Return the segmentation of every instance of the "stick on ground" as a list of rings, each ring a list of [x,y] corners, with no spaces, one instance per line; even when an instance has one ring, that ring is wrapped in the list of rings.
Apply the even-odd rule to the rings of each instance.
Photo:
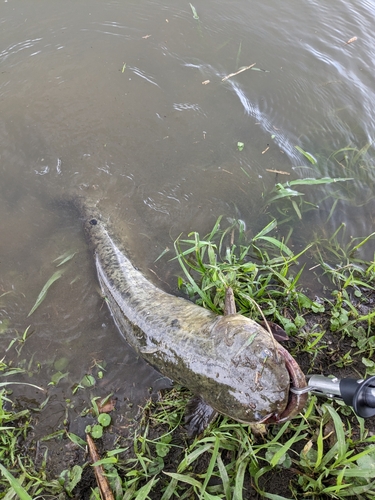
[[[115,500],[113,494],[111,490],[103,468],[101,465],[94,465],[94,470],[97,482],[100,492],[102,500]],[[94,442],[90,435],[86,433],[86,439],[88,444],[91,460],[92,458],[93,464],[101,459],[98,453]]]

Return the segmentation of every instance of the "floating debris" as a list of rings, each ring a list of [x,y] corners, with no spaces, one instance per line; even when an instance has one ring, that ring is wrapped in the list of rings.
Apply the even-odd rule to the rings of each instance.
[[[248,66],[244,67],[243,67],[236,72],[232,73],[228,75],[223,78],[222,77],[222,82],[223,82],[234,76],[235,76],[241,73],[254,67],[256,63],[254,63]]]
[[[290,173],[285,171],[278,170],[272,169],[266,169],[266,171],[273,173],[284,175],[290,175]]]
[[[63,272],[61,271],[56,271],[47,282],[42,289],[34,305],[30,311],[27,317],[28,317],[33,314],[33,313],[39,306],[42,303],[46,296],[48,290],[53,283],[62,276]]]
[[[351,38],[346,42],[345,43],[345,44],[349,44],[352,43],[357,40],[357,37],[355,36]]]
[[[193,18],[197,20],[199,20],[199,16],[198,15],[195,7],[190,3],[190,6],[193,14]]]

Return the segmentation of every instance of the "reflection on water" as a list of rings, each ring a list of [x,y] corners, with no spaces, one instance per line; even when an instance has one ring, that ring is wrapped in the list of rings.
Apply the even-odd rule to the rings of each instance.
[[[68,359],[67,376],[48,390],[57,400],[71,396],[71,387],[93,368],[94,360],[105,360],[108,369],[101,384],[122,396],[141,402],[151,386],[158,387],[166,383],[122,343],[98,292],[93,264],[75,214],[59,200],[79,184],[95,186],[113,218],[127,223],[128,243],[137,265],[146,270],[179,233],[196,230],[204,234],[221,214],[243,218],[249,227],[257,225],[264,196],[276,183],[299,177],[354,177],[350,185],[328,185],[306,195],[321,206],[308,221],[317,228],[324,225],[329,234],[345,221],[348,236],[365,236],[375,227],[373,146],[356,155],[348,146],[358,151],[373,141],[375,102],[372,68],[374,57],[372,20],[374,13],[373,3],[340,1],[289,0],[285,2],[224,1],[210,0],[196,6],[200,20],[194,19],[188,1],[66,1],[58,5],[44,0],[36,4],[5,2],[0,7],[1,42],[0,63],[1,150],[0,154],[1,266],[0,293],[12,291],[0,299],[1,325],[8,325],[0,340],[6,348],[16,329],[20,335],[30,323],[33,334],[26,343],[21,355],[33,355],[33,371],[40,362],[39,383],[45,386],[56,371],[54,362],[63,357]],[[56,269],[53,260],[66,251],[78,251],[35,314],[26,318],[40,290]],[[173,287],[172,264],[158,262],[157,275]],[[313,166],[294,147],[298,145],[319,159]],[[255,63],[254,67],[222,82],[224,76]],[[292,174],[275,176],[271,169]],[[237,142],[246,144],[242,152],[237,149]]]

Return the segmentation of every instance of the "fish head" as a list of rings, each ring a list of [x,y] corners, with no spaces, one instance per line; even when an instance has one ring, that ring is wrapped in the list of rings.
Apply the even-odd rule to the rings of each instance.
[[[270,333],[254,321],[239,314],[230,314],[219,318],[212,329],[211,334],[215,345],[216,361],[215,365],[217,369],[216,381],[222,385],[213,393],[203,396],[210,405],[218,411],[244,423],[269,423],[285,421],[300,412],[306,402],[306,397],[296,396],[290,392],[290,387],[304,387],[306,383],[304,375],[298,365],[292,357],[273,337]]]

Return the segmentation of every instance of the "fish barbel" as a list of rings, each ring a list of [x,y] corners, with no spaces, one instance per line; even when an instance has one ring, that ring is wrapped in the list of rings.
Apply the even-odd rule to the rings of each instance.
[[[98,278],[105,298],[118,329],[132,348],[161,373],[189,389],[217,412],[243,423],[259,423],[282,422],[299,413],[304,406],[307,396],[292,394],[289,387],[304,387],[306,383],[304,375],[291,355],[261,326],[254,321],[239,314],[218,315],[183,298],[172,295],[160,289],[148,280],[130,261],[121,241],[116,240],[116,233],[97,207],[98,203],[85,196],[78,195],[73,197],[73,202],[80,212],[85,232],[94,255]]]

